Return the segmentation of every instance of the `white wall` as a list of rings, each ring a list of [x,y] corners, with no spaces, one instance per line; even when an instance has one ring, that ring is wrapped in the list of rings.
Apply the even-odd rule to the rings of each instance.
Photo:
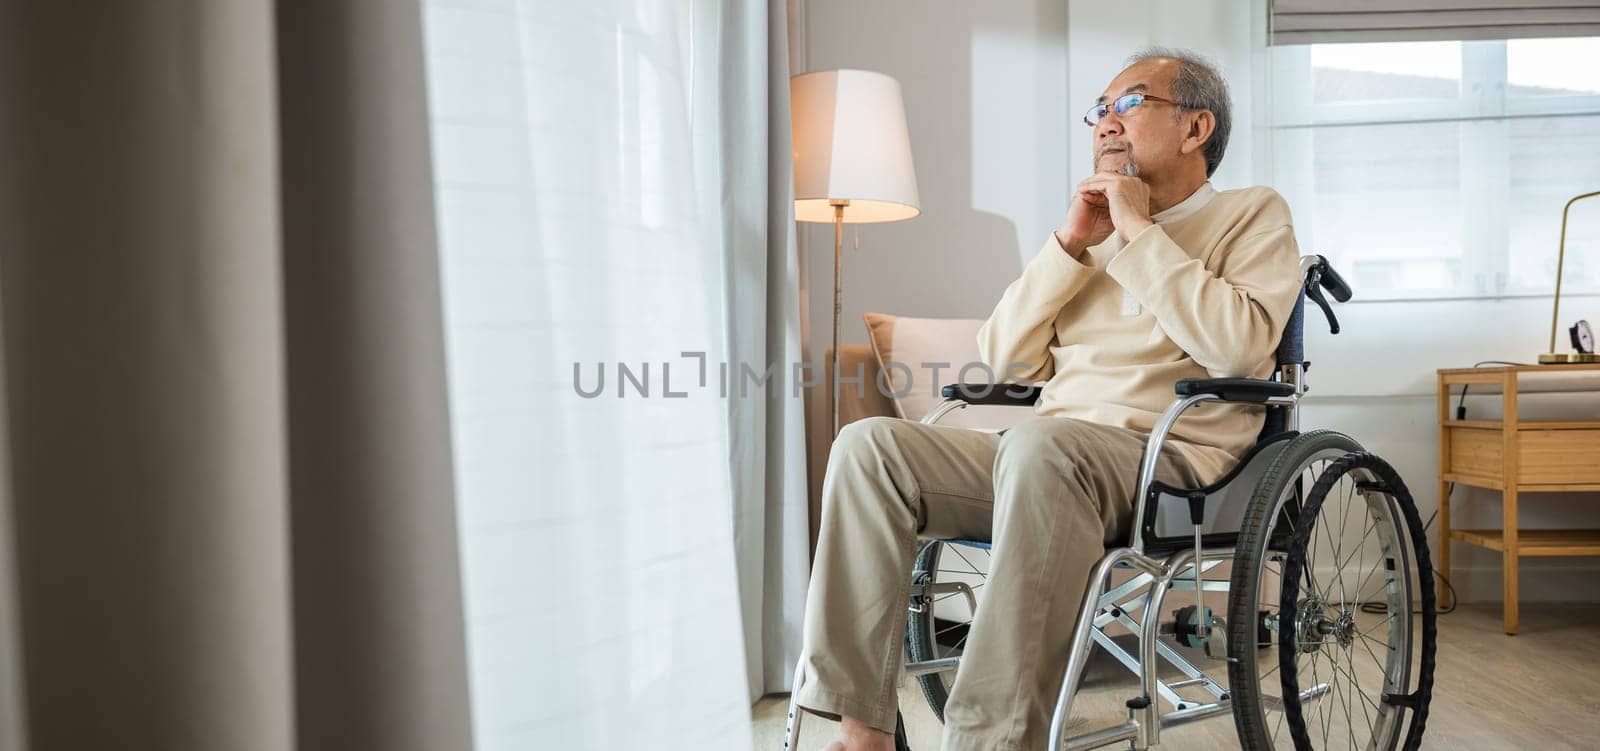
[[[841,337],[845,343],[866,343],[862,311],[938,317],[986,317],[1006,285],[1021,271],[1021,259],[1034,254],[1064,213],[1069,182],[1066,133],[1068,129],[1066,9],[1059,0],[998,0],[980,3],[914,0],[805,0],[805,57],[808,69],[862,68],[891,74],[902,83],[923,214],[901,223],[847,226]],[[832,229],[827,225],[802,226],[808,261],[812,346],[818,359],[831,337]],[[854,252],[852,233],[859,233],[861,252]]]
[[[983,317],[1059,220],[1072,184],[1090,172],[1090,132],[1077,119],[1132,52],[1148,44],[1193,48],[1218,60],[1232,83],[1236,117],[1227,157],[1213,181],[1222,189],[1257,183],[1265,175],[1268,133],[1257,124],[1264,100],[1264,58],[1253,42],[1264,34],[1259,0],[1147,0],[1113,3],[1009,0],[987,3],[807,0],[805,33],[808,70],[855,66],[890,73],[903,82],[924,213],[916,221],[860,228],[861,253],[851,253],[847,228],[843,333],[846,343],[866,341],[859,317],[862,310],[942,317]],[[1417,497],[1425,519],[1437,506],[1434,370],[1494,359],[1532,362],[1545,345],[1549,323],[1548,299],[1352,303],[1337,309],[1345,332],[1333,338],[1317,313],[1307,320],[1310,395],[1305,402],[1304,425],[1343,430],[1395,464]],[[1525,601],[1556,599],[1600,600],[1600,567],[1594,558],[1524,559],[1521,594]],[[825,348],[831,324],[831,229],[819,227],[807,233],[813,347]],[[1600,516],[1594,494],[1522,495],[1523,527],[1597,526]],[[1500,596],[1499,558],[1488,551],[1457,544],[1454,548],[1457,586],[1466,600],[1495,600]],[[1499,527],[1497,493],[1458,488],[1454,523],[1463,527]],[[1600,396],[1524,398],[1524,411],[1600,419]],[[1589,295],[1563,304],[1563,319],[1600,319],[1600,298]],[[1468,399],[1473,417],[1493,415],[1492,400]]]

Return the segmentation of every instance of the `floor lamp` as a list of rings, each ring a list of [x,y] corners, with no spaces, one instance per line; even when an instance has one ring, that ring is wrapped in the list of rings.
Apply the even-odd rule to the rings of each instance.
[[[790,85],[794,160],[796,221],[834,224],[833,357],[829,364],[830,428],[837,436],[839,395],[839,334],[841,310],[842,224],[888,222],[913,218],[921,212],[900,86],[893,77],[870,71],[843,69],[794,75]]]

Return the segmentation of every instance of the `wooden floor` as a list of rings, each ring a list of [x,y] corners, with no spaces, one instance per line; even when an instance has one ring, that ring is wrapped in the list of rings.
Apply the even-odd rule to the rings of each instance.
[[[1439,619],[1439,646],[1435,688],[1424,748],[1473,750],[1536,749],[1540,751],[1600,749],[1600,604],[1565,605],[1529,603],[1523,605],[1521,634],[1504,636],[1499,605],[1467,605]],[[1098,652],[1078,701],[1088,722],[1080,731],[1119,723],[1124,715],[1123,700],[1132,694],[1132,676]],[[1163,732],[1163,749],[1238,749],[1231,718],[1226,716]],[[915,680],[906,680],[899,693],[912,748],[919,751],[938,749],[941,726],[926,706]],[[756,749],[781,749],[788,696],[764,697],[754,708]],[[837,725],[808,715],[799,751],[816,751],[835,735]]]

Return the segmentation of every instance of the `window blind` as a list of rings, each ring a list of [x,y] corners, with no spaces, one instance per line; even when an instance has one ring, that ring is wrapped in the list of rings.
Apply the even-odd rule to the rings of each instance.
[[[1600,36],[1600,0],[1269,0],[1269,40],[1272,45],[1353,42],[1510,39],[1514,38],[1588,36]]]

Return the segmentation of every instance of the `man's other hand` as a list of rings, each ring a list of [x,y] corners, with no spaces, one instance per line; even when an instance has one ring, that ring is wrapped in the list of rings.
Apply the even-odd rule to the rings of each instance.
[[[1087,195],[1080,189],[1073,194],[1064,222],[1055,231],[1056,239],[1073,258],[1084,264],[1090,264],[1090,259],[1086,249],[1104,241],[1115,229],[1113,218],[1107,208],[1105,197],[1098,193]]]
[[[1080,196],[1088,203],[1102,207],[1114,228],[1125,243],[1154,223],[1150,217],[1150,188],[1142,179],[1102,171],[1078,183],[1074,206]]]

